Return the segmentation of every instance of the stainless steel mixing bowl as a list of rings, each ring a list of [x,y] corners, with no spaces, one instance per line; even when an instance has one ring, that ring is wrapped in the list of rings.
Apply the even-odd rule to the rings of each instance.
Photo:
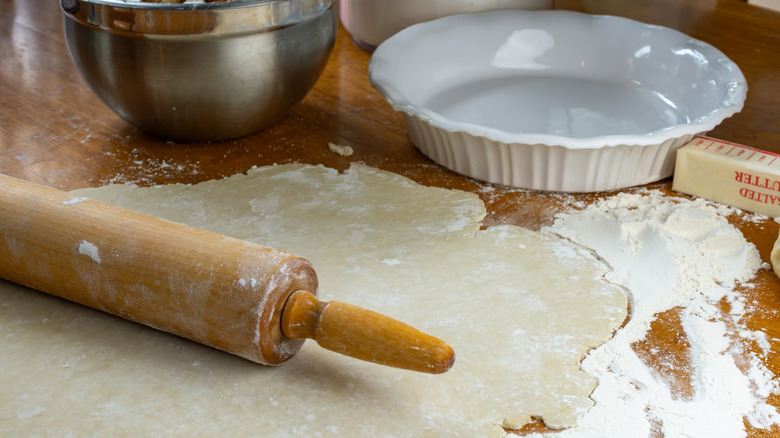
[[[319,77],[334,45],[338,19],[337,0],[236,0],[227,2],[170,4],[108,0],[61,0],[65,38],[71,57],[84,80],[101,100],[121,117],[145,131],[168,139],[205,141],[236,138],[256,132],[278,120],[306,95]]]

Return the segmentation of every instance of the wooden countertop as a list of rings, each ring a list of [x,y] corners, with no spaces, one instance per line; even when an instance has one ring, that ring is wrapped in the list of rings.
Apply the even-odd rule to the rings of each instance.
[[[481,184],[438,167],[416,150],[406,136],[402,120],[370,86],[366,74],[370,54],[356,46],[342,28],[329,64],[313,91],[284,119],[260,133],[233,141],[204,144],[167,142],[147,135],[126,123],[104,106],[83,83],[71,62],[64,44],[58,2],[50,0],[0,0],[0,172],[67,190],[116,182],[134,182],[144,185],[176,182],[193,183],[244,172],[253,165],[301,162],[344,168],[353,160],[405,175],[424,184],[479,192]],[[674,28],[718,47],[741,67],[750,85],[745,109],[710,132],[711,136],[780,153],[780,14],[735,0],[578,0],[557,0],[557,7],[599,14],[617,15]],[[484,224],[510,223],[534,229],[551,222],[553,215],[563,207],[560,197],[533,192],[498,189],[486,201],[490,212]],[[780,377],[780,323],[775,317],[780,311],[780,280],[770,271],[762,271],[745,295],[764,311],[748,320],[748,329],[766,331],[772,348],[765,365]],[[648,341],[665,349],[667,357],[646,357],[650,360],[685,360],[675,340],[680,328],[674,313],[660,315]],[[756,246],[766,263],[778,232],[778,225],[774,220],[746,221],[737,218],[733,221]],[[328,150],[328,142],[352,146],[355,154],[345,158]],[[780,430],[764,431],[748,427],[750,437],[777,436]],[[570,195],[573,199],[590,202],[606,194]],[[670,192],[670,180],[649,185]],[[685,385],[685,376],[668,376],[674,384]],[[780,397],[770,396],[770,404],[780,408]]]

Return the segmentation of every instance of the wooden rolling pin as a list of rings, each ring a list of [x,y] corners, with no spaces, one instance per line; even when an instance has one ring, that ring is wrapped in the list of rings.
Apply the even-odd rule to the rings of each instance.
[[[454,353],[447,344],[410,326],[374,312],[343,303],[317,301],[317,276],[308,260],[292,254],[89,199],[77,198],[65,192],[0,174],[0,277],[72,301],[208,345],[265,365],[281,364],[291,358],[301,347],[305,338],[313,338],[324,348],[357,358],[389,366],[430,373],[443,373],[454,363]]]

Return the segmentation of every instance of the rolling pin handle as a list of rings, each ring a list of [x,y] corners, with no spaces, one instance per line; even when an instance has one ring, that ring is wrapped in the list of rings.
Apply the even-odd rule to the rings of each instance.
[[[451,368],[456,358],[451,347],[441,340],[418,330],[404,323],[372,311],[341,302],[320,302],[312,293],[305,291],[297,291],[289,297],[284,307],[281,318],[282,332],[291,339],[313,339],[322,347],[341,354],[379,364],[433,374],[443,373]]]

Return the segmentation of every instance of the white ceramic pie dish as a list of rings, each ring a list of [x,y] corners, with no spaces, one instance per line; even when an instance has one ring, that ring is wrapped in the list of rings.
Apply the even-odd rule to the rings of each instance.
[[[396,110],[403,111],[409,137],[420,150],[441,165],[468,176],[493,183],[538,190],[580,192],[612,190],[660,180],[673,174],[675,151],[696,135],[706,132],[742,109],[747,90],[746,80],[735,63],[714,47],[674,30],[617,17],[588,15],[569,11],[531,11],[507,10],[452,16],[408,27],[381,44],[373,54],[369,69],[370,82]]]

